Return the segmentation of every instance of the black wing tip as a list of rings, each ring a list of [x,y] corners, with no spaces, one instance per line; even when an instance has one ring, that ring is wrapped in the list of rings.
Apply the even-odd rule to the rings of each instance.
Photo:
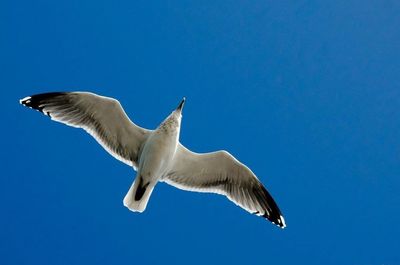
[[[286,224],[283,216],[281,215],[277,216],[279,217],[272,218],[267,214],[269,213],[267,213],[262,216],[263,217],[279,227],[283,229],[286,227]]]
[[[25,106],[39,111],[43,113],[43,108],[42,103],[48,99],[60,96],[66,95],[69,92],[48,92],[50,93],[45,93],[37,94],[20,99],[19,103]]]
[[[284,217],[282,215],[276,216],[273,218],[272,218],[267,211],[263,216],[260,212],[256,211],[257,212],[252,213],[258,216],[260,216],[271,222],[279,227],[283,229],[287,226],[286,225]]]
[[[272,197],[263,185],[260,182],[259,188],[255,189],[255,193],[258,194],[264,203],[263,207],[264,213],[262,212],[256,212],[255,214],[262,217],[283,229],[287,226],[286,225],[284,218],[282,215],[280,210],[276,203]]]

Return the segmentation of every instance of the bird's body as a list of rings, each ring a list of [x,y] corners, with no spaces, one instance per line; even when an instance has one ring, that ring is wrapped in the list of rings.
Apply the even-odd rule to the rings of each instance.
[[[281,227],[285,227],[285,221],[276,203],[265,188],[251,170],[237,160],[226,151],[220,151],[203,154],[199,154],[192,152],[183,146],[179,141],[182,112],[185,98],[179,105],[155,130],[148,130],[140,127],[130,121],[117,100],[86,92],[57,92],[34,95],[23,99],[19,102],[26,106],[40,111],[49,116],[54,120],[75,127],[82,128],[92,135],[111,155],[137,170],[137,175],[123,201],[125,206],[133,211],[142,212],[146,209],[151,193],[158,182],[164,182],[181,189],[192,191],[219,193],[226,196],[237,205],[254,214],[264,217]]]
[[[146,207],[149,198],[154,187],[160,179],[168,173],[178,146],[181,118],[181,109],[172,112],[157,129],[151,132],[149,136],[143,145],[143,149],[140,155],[138,171],[136,179],[124,199],[124,205],[130,209],[136,211],[143,212]]]

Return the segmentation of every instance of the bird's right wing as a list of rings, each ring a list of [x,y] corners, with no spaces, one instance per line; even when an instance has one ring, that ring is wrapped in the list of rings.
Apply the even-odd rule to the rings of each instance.
[[[252,171],[226,151],[219,151],[210,153],[200,154],[192,152],[179,143],[170,172],[162,180],[171,185],[184,190],[203,192],[211,192],[227,196],[232,201],[236,204],[249,212],[266,218],[275,224],[283,228],[285,227],[285,221],[277,205],[272,197]]]
[[[131,122],[118,101],[112,98],[105,97],[86,92],[56,92],[33,95],[19,101],[23,105],[37,110],[47,115],[53,120],[60,122],[73,127],[82,128],[90,134],[112,155],[119,160],[136,168],[138,164],[138,156],[141,148],[150,131],[140,127]]]

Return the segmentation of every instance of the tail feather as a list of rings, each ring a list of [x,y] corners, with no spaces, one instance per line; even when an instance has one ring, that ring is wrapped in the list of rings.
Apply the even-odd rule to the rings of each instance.
[[[128,208],[130,210],[136,212],[142,212],[145,210],[151,194],[153,190],[156,183],[149,182],[147,183],[143,183],[143,179],[139,177],[134,181],[125,197],[124,198],[123,202],[124,206]]]

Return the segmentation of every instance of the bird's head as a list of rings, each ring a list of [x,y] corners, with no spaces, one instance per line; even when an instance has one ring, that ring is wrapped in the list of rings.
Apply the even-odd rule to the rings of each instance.
[[[177,129],[179,132],[181,122],[182,114],[182,112],[186,98],[184,97],[179,104],[175,110],[161,123],[159,127],[165,128],[168,130],[175,131],[172,129]]]

